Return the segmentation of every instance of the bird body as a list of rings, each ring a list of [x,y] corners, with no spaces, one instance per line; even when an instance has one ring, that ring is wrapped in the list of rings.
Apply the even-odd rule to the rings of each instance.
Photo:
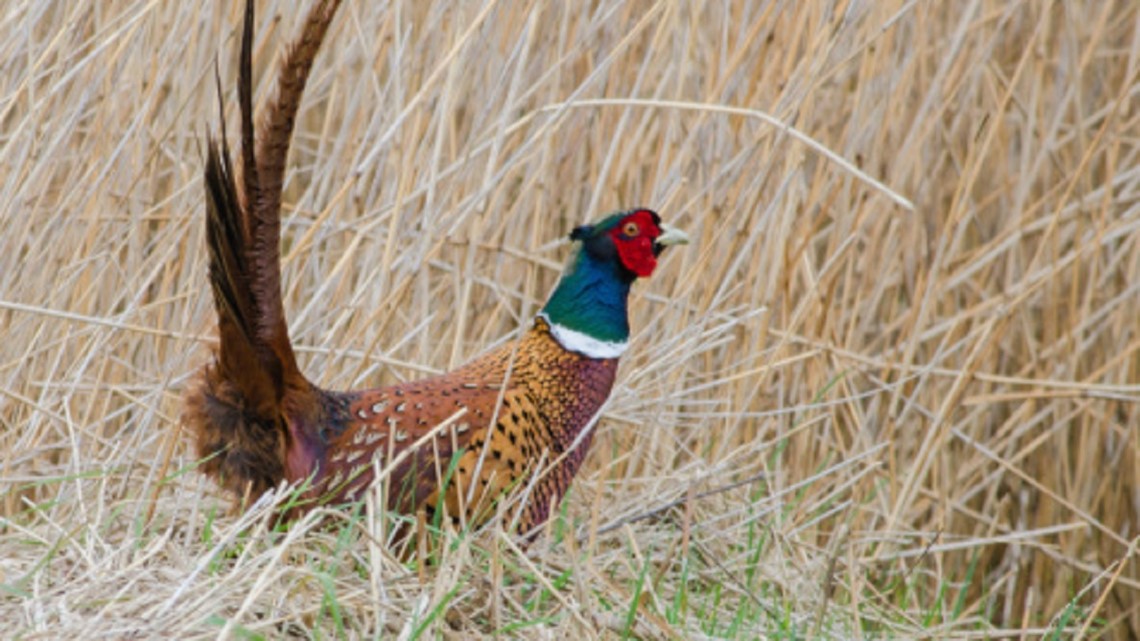
[[[525,533],[542,524],[565,492],[587,453],[596,417],[613,387],[619,359],[629,341],[628,296],[634,280],[651,275],[665,246],[688,241],[647,208],[623,212],[575,229],[569,237],[582,244],[546,305],[523,335],[443,375],[364,391],[331,391],[318,388],[301,374],[288,336],[280,291],[279,241],[281,185],[293,122],[310,67],[339,2],[320,0],[311,10],[300,37],[283,59],[276,96],[255,140],[252,113],[251,65],[253,0],[246,7],[239,78],[242,121],[241,181],[235,176],[225,135],[208,146],[205,173],[210,279],[218,320],[219,344],[214,361],[204,368],[187,394],[185,421],[193,434],[206,471],[237,496],[257,495],[284,481],[303,485],[305,501],[293,509],[359,500],[380,474],[387,478],[387,507],[406,513],[421,509],[459,523],[482,524],[496,512],[498,500],[514,488],[523,499],[508,515],[514,527]]]
[[[518,342],[508,343],[449,373],[399,385],[358,392],[332,393],[333,405],[344,408],[339,419],[322,424],[329,433],[314,440],[314,460],[328,460],[318,477],[319,490],[335,500],[355,500],[373,480],[377,464],[395,460],[394,454],[428,438],[393,469],[389,505],[404,513],[423,505],[431,517],[439,508],[439,482],[454,459],[451,482],[455,489],[445,495],[446,513],[454,522],[481,522],[491,511],[493,499],[518,484],[529,483],[529,499],[518,516],[518,528],[524,532],[546,520],[553,501],[563,495],[583,460],[591,439],[588,428],[612,389],[617,368],[617,358],[596,359],[566,349],[555,339],[547,322],[540,317]],[[296,472],[306,472],[304,464]]]

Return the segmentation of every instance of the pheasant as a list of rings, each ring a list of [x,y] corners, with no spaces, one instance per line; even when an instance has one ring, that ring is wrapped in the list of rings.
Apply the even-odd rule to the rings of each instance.
[[[506,491],[516,489],[523,497],[512,517],[516,532],[531,532],[545,522],[582,463],[590,444],[593,424],[613,386],[619,358],[629,343],[627,300],[634,280],[651,276],[665,247],[688,242],[687,235],[663,223],[653,210],[639,209],[613,214],[569,233],[577,252],[544,307],[521,338],[482,355],[451,372],[421,380],[362,391],[329,391],[314,386],[300,371],[288,333],[280,290],[280,209],[284,169],[294,121],[310,68],[339,3],[335,0],[319,0],[307,15],[302,32],[281,60],[277,92],[254,135],[251,70],[253,0],[245,6],[238,83],[241,123],[240,177],[235,174],[224,128],[208,141],[204,175],[209,274],[220,340],[212,361],[202,369],[188,390],[184,416],[203,461],[201,469],[239,498],[259,495],[284,481],[304,487],[302,505],[292,509],[294,515],[314,506],[358,501],[379,473],[387,477],[387,505],[392,510],[476,525],[488,521]]]

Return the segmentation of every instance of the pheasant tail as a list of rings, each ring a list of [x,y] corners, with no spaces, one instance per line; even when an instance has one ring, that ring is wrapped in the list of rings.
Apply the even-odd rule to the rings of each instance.
[[[206,233],[209,256],[209,277],[218,320],[219,342],[215,359],[188,393],[186,420],[204,457],[203,471],[222,479],[225,486],[238,495],[256,496],[284,480],[290,436],[285,415],[286,395],[305,396],[312,387],[299,371],[288,335],[280,289],[279,241],[281,192],[290,136],[303,89],[315,55],[339,2],[328,0],[317,3],[309,14],[301,37],[289,49],[279,71],[279,86],[255,141],[252,80],[253,0],[246,3],[243,23],[238,87],[241,122],[241,181],[235,174],[223,124],[220,139],[209,141],[204,178],[207,200]]]

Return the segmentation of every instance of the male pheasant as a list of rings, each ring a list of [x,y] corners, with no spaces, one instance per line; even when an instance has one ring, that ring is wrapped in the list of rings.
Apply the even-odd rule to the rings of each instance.
[[[306,483],[304,510],[314,505],[359,500],[380,469],[388,476],[388,507],[408,514],[423,508],[430,516],[441,510],[454,522],[476,524],[486,521],[503,492],[516,486],[525,498],[512,516],[517,531],[528,533],[545,521],[580,466],[590,443],[593,423],[613,384],[619,359],[628,341],[627,297],[634,279],[651,275],[665,246],[688,242],[684,234],[662,223],[657,214],[644,208],[616,214],[573,230],[569,238],[581,243],[571,264],[530,329],[518,340],[483,355],[449,373],[413,382],[362,391],[327,391],[310,384],[298,368],[286,326],[280,289],[279,236],[282,181],[294,119],[311,65],[339,3],[335,0],[319,0],[309,13],[300,36],[287,51],[280,68],[278,88],[255,138],[252,116],[251,65],[253,2],[246,2],[238,86],[241,117],[241,181],[235,177],[224,130],[208,146],[205,170],[209,275],[218,320],[219,344],[213,362],[203,369],[188,392],[185,421],[193,433],[204,471],[239,496],[256,496],[284,481]]]

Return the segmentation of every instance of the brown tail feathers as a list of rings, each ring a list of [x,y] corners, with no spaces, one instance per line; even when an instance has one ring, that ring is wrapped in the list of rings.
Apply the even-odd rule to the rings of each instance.
[[[340,0],[320,0],[311,8],[299,37],[287,49],[279,67],[277,94],[268,106],[255,139],[252,98],[253,0],[247,0],[242,33],[238,89],[241,120],[241,182],[236,179],[223,123],[220,140],[209,140],[204,177],[206,192],[206,235],[209,253],[209,277],[218,319],[219,344],[214,362],[203,369],[187,395],[185,421],[193,433],[205,473],[220,478],[222,485],[239,496],[257,496],[283,480],[290,438],[284,413],[292,395],[307,395],[312,388],[299,371],[288,334],[281,298],[279,252],[281,190],[294,121],[311,67]]]

